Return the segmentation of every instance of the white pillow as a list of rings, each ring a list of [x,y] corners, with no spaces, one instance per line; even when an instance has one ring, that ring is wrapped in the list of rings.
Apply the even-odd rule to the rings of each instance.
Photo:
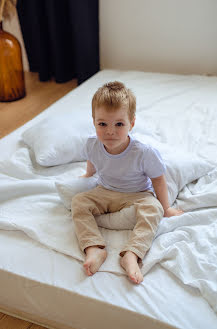
[[[117,212],[104,214],[97,216],[95,216],[96,221],[99,227],[116,230],[133,230],[134,227],[136,223],[136,214],[135,207],[133,206],[128,207],[130,208],[124,208]]]
[[[79,193],[87,191],[97,186],[97,178],[94,174],[94,176],[88,178],[80,177],[71,178],[70,180],[64,181],[62,180],[55,182],[56,188],[59,195],[65,207],[69,210],[71,210],[71,201],[73,196]]]
[[[95,134],[95,130],[93,124],[91,116],[88,116],[81,108],[79,113],[64,113],[41,121],[37,124],[27,129],[22,135],[23,141],[34,151],[36,162],[42,166],[53,166],[71,162],[82,161],[84,160],[80,154],[81,150],[89,135]]]
[[[213,169],[213,166],[204,160],[198,157],[183,150],[174,148],[166,144],[159,142],[151,136],[144,135],[139,133],[134,133],[134,137],[140,141],[144,143],[149,144],[157,149],[160,153],[163,159],[166,166],[166,172],[165,174],[168,187],[168,192],[169,202],[171,206],[176,199],[178,194],[183,188],[187,184],[203,176]]]

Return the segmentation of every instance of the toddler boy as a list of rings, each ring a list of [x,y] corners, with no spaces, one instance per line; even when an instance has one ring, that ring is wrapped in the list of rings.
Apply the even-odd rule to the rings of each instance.
[[[96,131],[96,136],[90,137],[87,142],[83,152],[87,161],[86,174],[82,177],[89,177],[97,172],[99,177],[97,187],[89,191],[77,194],[72,200],[72,217],[74,221],[76,233],[81,250],[85,252],[86,258],[83,265],[87,275],[95,274],[105,260],[107,255],[105,242],[97,226],[94,216],[110,212],[116,212],[126,207],[135,206],[137,221],[127,245],[120,251],[121,263],[131,281],[138,284],[142,282],[143,278],[139,264],[150,247],[159,223],[163,216],[168,217],[182,214],[183,211],[169,207],[167,184],[164,176],[165,166],[159,152],[149,145],[144,144],[135,139],[129,134],[135,123],[136,99],[131,90],[126,88],[123,83],[115,81],[106,84],[97,90],[92,99],[92,113],[93,121]]]

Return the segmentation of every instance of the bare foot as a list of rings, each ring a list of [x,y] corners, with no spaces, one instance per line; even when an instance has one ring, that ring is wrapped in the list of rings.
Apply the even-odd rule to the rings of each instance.
[[[84,263],[83,265],[85,272],[88,276],[90,276],[97,272],[98,270],[105,260],[107,256],[107,254],[106,250],[96,246],[90,246],[85,249],[86,254],[86,258]]]
[[[143,280],[143,276],[139,267],[138,262],[138,256],[132,252],[131,251],[127,251],[121,259],[120,264],[121,262],[121,266],[126,270],[127,274],[131,281],[132,281],[135,283],[140,284]]]

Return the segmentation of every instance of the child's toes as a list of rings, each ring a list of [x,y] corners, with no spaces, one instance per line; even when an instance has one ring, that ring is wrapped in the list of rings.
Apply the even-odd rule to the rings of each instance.
[[[140,284],[143,280],[143,276],[142,275],[143,274],[139,275],[138,280],[138,284]]]
[[[90,264],[86,263],[83,264],[83,265],[85,272],[88,276],[92,276],[93,274],[90,270]]]
[[[144,276],[140,275],[140,273],[136,272],[135,273],[129,276],[132,281],[137,284],[139,284],[143,281],[143,277]]]
[[[129,278],[130,278],[132,282],[137,283],[138,283],[137,280],[136,275],[130,275]]]

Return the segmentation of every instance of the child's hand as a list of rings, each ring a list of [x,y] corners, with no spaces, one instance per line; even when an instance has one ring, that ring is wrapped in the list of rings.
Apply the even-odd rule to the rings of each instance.
[[[164,211],[164,217],[169,217],[182,215],[184,212],[180,209],[178,209],[170,207],[168,208]]]

